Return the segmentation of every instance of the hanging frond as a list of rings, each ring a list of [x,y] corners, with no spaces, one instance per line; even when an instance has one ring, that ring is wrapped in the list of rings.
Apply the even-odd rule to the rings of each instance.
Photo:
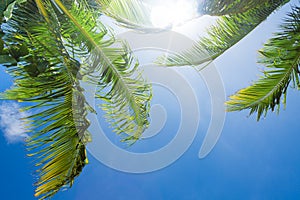
[[[145,32],[159,32],[164,30],[160,28],[157,28],[152,24],[151,19],[151,12],[154,6],[149,3],[137,0],[97,0],[104,12],[104,14],[116,20],[119,25],[132,29],[136,31]],[[249,10],[257,7],[257,5],[261,5],[265,3],[271,4],[275,3],[276,5],[276,0],[244,0],[240,1],[232,0],[223,1],[217,0],[206,0],[204,1],[199,1],[198,6],[198,12],[199,14],[195,17],[200,17],[204,15],[218,16],[229,15],[244,13]]]
[[[250,114],[257,112],[257,119],[259,120],[262,114],[266,114],[268,110],[274,110],[277,105],[278,110],[281,103],[282,95],[283,97],[283,105],[286,101],[286,95],[288,87],[291,81],[295,87],[300,88],[299,75],[300,53],[300,34],[299,36],[300,28],[300,7],[295,7],[285,20],[284,24],[281,27],[281,32],[277,33],[264,47],[260,52],[261,56],[262,56],[258,63],[265,65],[268,69],[264,72],[264,76],[252,85],[246,88],[241,90],[234,95],[230,97],[230,99],[227,103],[229,111],[236,111],[246,109],[250,109]]]
[[[289,1],[285,0],[278,0],[275,2],[271,0],[263,4],[260,4],[256,7],[244,13],[224,16],[217,20],[217,24],[211,27],[208,31],[208,36],[200,38],[194,45],[192,48],[185,51],[181,53],[173,55],[172,54],[158,58],[157,63],[161,65],[168,66],[199,65],[215,59],[224,53],[224,52],[237,43],[242,39],[262,22],[277,8],[283,5]]]
[[[205,0],[200,2],[198,10],[200,14],[216,16],[229,15],[247,12],[248,11],[255,8],[259,5],[263,5],[266,3],[270,4],[277,3],[277,1],[275,0],[269,1],[271,0]]]
[[[141,32],[159,32],[163,30],[159,28],[157,28],[152,24],[151,19],[151,6],[143,1],[137,0],[97,0],[98,3],[103,7],[103,11],[105,15],[110,17],[116,20],[117,24],[121,25],[121,26]]]
[[[36,158],[37,173],[38,177],[36,195],[44,199],[52,196],[64,186],[71,186],[76,176],[78,176],[87,162],[85,144],[88,140],[89,136],[87,130],[89,123],[86,118],[87,112],[87,106],[82,94],[82,89],[76,76],[78,73],[73,73],[78,67],[72,58],[65,49],[59,29],[59,23],[55,22],[55,13],[48,14],[52,23],[47,23],[44,18],[40,15],[35,3],[29,0],[26,4],[18,6],[14,13],[13,17],[5,24],[4,29],[5,34],[4,40],[10,49],[10,54],[18,61],[15,66],[12,62],[8,68],[8,72],[14,79],[14,87],[2,94],[1,99],[19,100],[17,101],[29,102],[33,105],[23,108],[26,110],[30,109],[33,114],[28,118],[33,122],[28,131],[31,136],[27,142],[28,148],[30,155]],[[18,50],[11,48],[18,45]]]
[[[117,40],[111,35],[105,34],[106,40],[102,39],[105,36],[98,33],[97,25],[102,30],[107,30],[98,22],[94,16],[88,14],[84,11],[88,8],[83,4],[73,4],[72,8],[68,11],[58,0],[54,0],[57,5],[69,20],[60,21],[64,27],[64,37],[71,42],[81,45],[80,55],[81,59],[85,59],[84,66],[82,69],[84,74],[91,75],[90,78],[94,84],[98,83],[102,91],[98,91],[97,97],[105,101],[101,106],[106,113],[106,119],[110,122],[116,133],[125,135],[124,140],[132,142],[136,141],[147,127],[149,125],[148,118],[150,106],[151,92],[151,86],[145,82],[138,69],[138,63],[134,61],[131,51],[126,43]],[[77,37],[71,37],[69,33],[74,33]],[[95,70],[97,75],[94,74]]]
[[[88,81],[99,86],[97,97],[105,100],[102,107],[106,113],[106,117],[118,134],[125,134],[124,140],[132,142],[136,141],[149,124],[148,117],[151,94],[151,87],[144,80],[137,68],[138,64],[134,60],[130,50],[125,42],[116,40],[113,36],[98,19],[101,13],[85,1],[79,2],[68,1],[64,4],[59,0],[48,1],[30,0],[24,4],[18,5],[14,10],[12,18],[4,26],[3,46],[7,49],[10,60],[6,58],[5,62],[0,62],[8,67],[8,72],[15,78],[14,87],[1,95],[2,99],[17,100],[23,102],[29,102],[34,105],[24,108],[32,110],[33,115],[29,117],[34,123],[30,129],[32,136],[27,143],[32,156],[36,158],[36,165],[39,167],[36,195],[44,199],[52,196],[64,186],[71,186],[76,176],[78,176],[87,162],[85,147],[85,143],[90,140],[88,131],[89,123],[86,117],[89,112],[94,112],[87,104],[83,94],[83,89],[80,85],[80,81]]]

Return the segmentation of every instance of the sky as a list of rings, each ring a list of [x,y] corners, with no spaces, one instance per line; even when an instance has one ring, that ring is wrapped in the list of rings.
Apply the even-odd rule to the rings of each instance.
[[[205,159],[198,159],[198,152],[209,124],[209,112],[207,108],[208,94],[201,80],[196,80],[197,76],[191,75],[191,82],[197,94],[197,99],[204,104],[199,105],[201,115],[197,134],[190,147],[177,161],[162,169],[153,172],[137,174],[123,172],[110,168],[99,161],[89,153],[89,163],[75,182],[72,188],[58,193],[53,200],[94,200],[98,199],[109,200],[130,199],[134,200],[171,199],[267,199],[298,199],[300,195],[300,165],[299,146],[300,138],[298,125],[300,118],[297,114],[300,108],[299,101],[300,93],[294,89],[289,88],[287,100],[287,108],[280,111],[279,115],[270,112],[265,119],[256,123],[255,116],[249,116],[247,111],[227,113],[221,137],[215,147]],[[227,96],[248,85],[258,78],[262,67],[256,64],[257,52],[277,28],[284,14],[291,9],[288,4],[265,21],[249,35],[214,62],[222,77]],[[15,143],[5,137],[7,124],[2,124],[0,139],[0,158],[2,159],[0,167],[0,183],[1,199],[17,199],[32,200],[34,191],[33,161],[26,157],[26,151],[22,142]],[[162,134],[171,132],[178,127],[179,117],[171,115],[167,120],[163,130],[151,140],[142,142],[148,148],[142,149],[140,143],[132,150],[137,152],[160,148],[170,140],[174,135]],[[154,91],[154,102],[162,102],[167,112],[177,112],[175,100],[166,105],[171,94],[162,92],[160,87],[155,86]],[[0,73],[1,79],[0,92],[10,87],[11,81],[10,77],[4,72],[4,68],[0,66]],[[109,138],[115,140],[114,135]],[[12,118],[12,122],[18,123]],[[16,131],[22,132],[22,128]],[[155,94],[166,94],[161,96]]]

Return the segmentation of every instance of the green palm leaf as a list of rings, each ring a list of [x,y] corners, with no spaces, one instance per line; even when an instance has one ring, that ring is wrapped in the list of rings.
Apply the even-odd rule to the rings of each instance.
[[[209,15],[217,16],[237,14],[240,13],[244,13],[251,9],[253,9],[257,7],[257,5],[263,5],[266,3],[270,4],[275,3],[276,3],[276,1],[264,0],[240,0],[242,1],[234,0],[206,0],[204,1],[200,1],[199,6],[199,13]]]
[[[151,97],[151,88],[137,71],[137,63],[135,63],[128,47],[124,42],[116,40],[110,32],[97,20],[100,15],[99,10],[93,10],[91,6],[84,1],[80,3],[69,1],[63,4],[60,0],[51,1],[53,2],[36,0],[19,5],[15,8],[12,18],[4,26],[5,35],[4,40],[6,47],[9,51],[9,56],[15,61],[9,63],[7,58],[4,64],[8,67],[8,71],[15,79],[15,86],[3,94],[0,98],[29,102],[34,105],[24,108],[34,113],[30,118],[33,122],[29,131],[33,133],[28,143],[28,148],[36,159],[38,177],[36,195],[44,199],[52,196],[64,186],[71,186],[76,176],[78,176],[87,162],[85,148],[85,143],[89,141],[87,113],[93,111],[87,104],[83,95],[83,90],[80,85],[81,81],[88,81],[99,86],[97,97],[107,100],[101,107],[107,112],[106,116],[118,134],[125,134],[124,140],[133,142],[137,140],[148,125],[149,102]]]
[[[138,31],[145,32],[157,32],[162,30],[154,27],[151,21],[151,10],[154,8],[150,5],[142,1],[134,0],[117,0],[113,1],[109,0],[98,0],[97,2],[101,5],[106,15],[111,17],[117,21],[119,25]],[[265,3],[270,3],[270,0],[257,0],[243,1],[229,0],[225,1],[215,0],[207,0],[205,1],[199,1],[198,10],[199,14],[197,17],[204,15],[222,16],[223,15],[243,13],[249,10],[257,7],[257,5],[261,5]]]
[[[70,73],[77,65],[64,48],[58,28],[58,23],[47,23],[39,13],[35,4],[31,1],[23,5],[18,7],[11,20],[4,27],[5,35],[4,40],[8,46],[20,46],[25,45],[28,47],[27,51],[19,52],[18,56],[15,57],[18,62],[17,66],[12,64],[7,71],[15,78],[14,87],[2,94],[1,98],[29,102],[35,104],[26,108],[31,110],[34,114],[28,118],[35,122],[28,128],[33,135],[27,142],[28,148],[31,152],[30,156],[36,156],[36,165],[41,167],[37,171],[39,178],[37,182],[36,196],[41,196],[41,199],[47,198],[53,195],[63,186],[68,185],[72,185],[74,178],[78,176],[87,162],[85,147],[86,138],[88,138],[88,134],[87,130],[89,123],[85,118],[87,111],[85,101],[81,95],[82,90],[77,79],[75,74]]]
[[[285,105],[287,88],[292,81],[294,86],[299,88],[300,84],[299,79],[300,47],[299,41],[300,39],[299,33],[300,29],[300,7],[295,7],[285,20],[284,24],[281,27],[281,32],[277,33],[264,47],[260,52],[261,56],[262,56],[258,63],[265,65],[268,69],[264,72],[264,76],[252,85],[246,88],[241,90],[229,98],[231,98],[227,103],[229,111],[234,111],[246,109],[250,109],[250,113],[257,112],[257,119],[259,120],[262,114],[266,114],[268,110],[274,110],[276,106],[280,106],[282,95],[284,95],[283,102]]]
[[[115,128],[114,131],[119,134],[125,134],[124,140],[132,142],[136,141],[149,124],[148,120],[149,104],[151,97],[151,86],[145,82],[138,69],[138,63],[134,61],[131,51],[126,43],[115,39],[112,35],[105,34],[106,40],[101,39],[104,36],[97,33],[96,25],[99,24],[94,16],[88,16],[84,5],[73,4],[72,9],[68,10],[57,0],[55,0],[58,6],[69,20],[65,20],[61,21],[65,30],[64,34],[65,38],[77,44],[81,44],[80,57],[85,60],[82,70],[84,74],[93,75],[88,78],[94,83],[98,83],[101,89],[98,92],[97,97],[106,101],[101,105],[106,114],[106,118],[112,125]],[[68,33],[76,33],[76,39],[70,37]],[[106,30],[103,25],[100,25],[100,30]],[[96,75],[93,73],[95,70],[98,74]],[[85,54],[82,52],[88,52]]]
[[[179,54],[165,56],[158,58],[157,62],[162,65],[171,66],[198,65],[211,61],[215,59],[221,55],[227,50],[238,42],[243,38],[255,28],[271,14],[278,7],[283,5],[288,2],[287,0],[281,1],[283,0],[272,1],[270,0],[263,4],[259,4],[255,8],[251,9],[244,13],[228,15],[229,16],[222,16],[217,22],[217,24],[211,27],[208,32],[208,36],[200,38],[194,45],[191,49],[189,49]]]
[[[151,21],[151,6],[144,2],[139,0],[113,0],[115,1],[107,0],[97,0],[98,3],[103,7],[103,11],[105,15],[110,17],[116,20],[117,24],[127,28],[133,29],[133,30],[141,32],[157,32],[162,31],[161,29],[154,27]]]

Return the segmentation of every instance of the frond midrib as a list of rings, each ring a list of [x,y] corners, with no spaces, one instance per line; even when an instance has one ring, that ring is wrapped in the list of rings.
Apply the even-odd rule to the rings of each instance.
[[[264,96],[252,103],[246,106],[246,108],[250,108],[257,105],[265,100],[269,97],[275,92],[277,91],[284,82],[284,80],[289,79],[290,75],[299,61],[300,57],[300,54],[299,56],[296,60],[285,74],[280,80],[273,88],[271,91],[270,91]],[[231,109],[234,110],[240,110],[237,108],[235,109]]]
[[[139,126],[143,126],[143,122],[140,119],[140,112],[139,107],[133,99],[132,94],[133,93],[127,85],[121,74],[120,74],[118,70],[111,62],[99,46],[92,38],[89,33],[85,31],[73,16],[65,7],[60,1],[61,0],[54,0],[57,4],[62,10],[72,21],[75,25],[83,34],[88,40],[88,41],[92,43],[93,45],[101,55],[107,64],[107,66],[111,66],[110,67],[118,78],[122,84],[121,84],[125,90],[126,96],[131,104],[135,114],[135,119]]]

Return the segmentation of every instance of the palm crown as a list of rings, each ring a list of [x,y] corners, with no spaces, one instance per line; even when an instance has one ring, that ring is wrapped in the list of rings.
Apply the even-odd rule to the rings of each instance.
[[[9,0],[2,3],[0,8],[1,16],[5,16],[6,21],[2,20],[0,47],[0,63],[6,67],[9,74],[14,77],[14,86],[1,95],[1,99],[6,99],[30,102],[23,110],[31,110],[32,114],[29,118],[34,122],[27,128],[32,135],[27,142],[29,156],[35,156],[38,176],[36,194],[43,199],[52,196],[64,186],[70,186],[88,162],[85,147],[86,143],[90,141],[88,113],[96,112],[88,105],[81,82],[86,82],[97,86],[98,90],[95,96],[103,101],[101,108],[105,111],[107,120],[114,127],[114,131],[122,136],[123,141],[127,141],[131,144],[138,140],[143,132],[148,126],[149,107],[151,98],[151,85],[146,82],[139,71],[138,64],[126,42],[115,38],[109,27],[98,20],[100,15],[106,15],[112,18],[120,25],[142,32],[159,31],[164,31],[153,26],[149,17],[149,7],[137,0],[118,0],[114,1],[104,0],[91,1],[55,0],[50,1],[34,0]],[[289,84],[293,82],[295,87],[299,87],[299,63],[300,59],[299,46],[300,7],[294,7],[293,11],[288,15],[279,32],[260,50],[261,56],[259,62],[268,68],[257,82],[233,95],[227,103],[229,111],[248,109],[252,112],[258,112],[258,120],[263,113],[280,105],[281,96],[286,94]],[[267,0],[237,1],[233,0],[223,1],[208,0],[200,2],[198,10],[201,15],[207,14],[220,17],[216,24],[208,30],[208,36],[199,39],[192,48],[179,54],[158,58],[157,63],[170,66],[197,65],[213,61],[248,34],[278,8],[288,2],[287,0]]]

